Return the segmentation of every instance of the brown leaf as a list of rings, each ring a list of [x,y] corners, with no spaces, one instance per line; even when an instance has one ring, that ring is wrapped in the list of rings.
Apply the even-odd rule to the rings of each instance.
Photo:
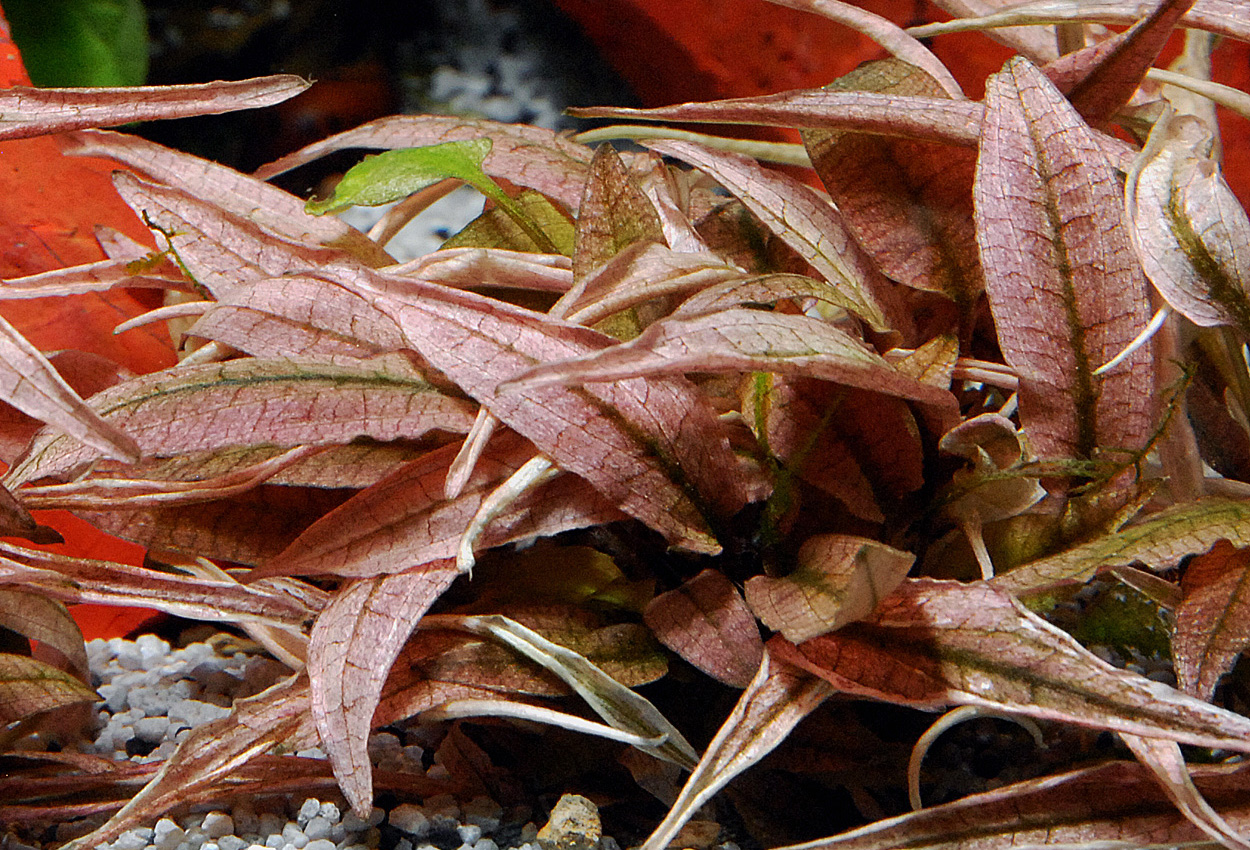
[[[1028,62],[1017,57],[987,83],[987,110],[974,189],[977,228],[987,289],[1003,353],[1020,378],[1021,426],[1041,458],[1092,458],[1097,448],[1132,450],[1144,447],[1153,429],[1152,356],[1145,346],[1104,376],[1094,377],[1093,371],[1112,359],[1146,326],[1150,315],[1144,278],[1134,258],[1123,221],[1123,195],[1114,169],[1091,131],[1043,74]]]
[[[137,121],[194,116],[269,106],[291,98],[308,88],[311,83],[292,75],[275,75],[240,81],[171,86],[96,88],[61,88],[37,89],[20,86],[4,89],[0,94],[0,139],[21,138],[101,126],[115,126]]]
[[[1172,647],[1180,689],[1199,698],[1210,700],[1220,677],[1230,670],[1241,653],[1250,643],[1250,622],[1247,618],[1250,602],[1245,593],[1250,573],[1250,549],[1238,548],[1222,538],[1207,552],[1193,559],[1187,567],[1181,582],[1183,597],[1176,616]]]
[[[454,117],[414,115],[382,118],[316,142],[257,170],[254,177],[265,180],[339,150],[354,148],[393,149],[425,146],[451,141],[489,138],[493,145],[481,166],[488,175],[539,191],[575,211],[580,202],[592,153],[589,148],[573,143],[555,132],[541,128]]]
[[[486,496],[534,453],[531,444],[512,434],[491,441],[461,493],[455,499],[445,499],[443,483],[458,446],[450,445],[430,452],[357,495],[309,527],[287,549],[255,571],[254,575],[336,575],[360,578],[405,571],[423,563],[455,556],[461,537]],[[479,545],[484,548],[507,542],[612,520],[620,516],[613,506],[586,483],[572,476],[563,476],[523,496],[489,526]]]
[[[719,570],[705,569],[676,589],[655,597],[644,611],[644,621],[660,641],[683,658],[717,680],[738,688],[744,688],[749,684],[763,657],[763,645],[753,616],[733,584]]]
[[[894,330],[908,337],[914,332],[910,315],[905,312],[898,294],[856,242],[836,209],[812,189],[787,175],[766,169],[747,156],[720,152],[690,142],[661,141],[647,143],[652,149],[687,162],[708,174],[741,200],[762,222],[813,267],[850,302],[852,311],[878,332]]]
[[[174,269],[159,268],[136,270],[136,257],[123,257],[52,270],[47,272],[4,280],[0,285],[0,300],[50,297],[107,291],[117,287],[155,288],[176,291],[192,291],[184,277]]]
[[[1143,677],[1110,666],[991,584],[909,579],[867,620],[794,646],[777,635],[768,645],[780,657],[831,682],[839,692],[930,710],[956,705],[980,705],[1032,717],[1240,751],[1250,748],[1250,720]]]
[[[766,652],[763,656],[757,672],[691,774],[677,799],[662,822],[643,845],[643,850],[664,850],[688,819],[733,778],[772,751],[804,717],[821,704],[834,691],[824,682],[808,675]]]
[[[1231,850],[1248,850],[1250,843],[1244,837],[1212,808],[1195,785],[1185,763],[1178,743],[1133,735],[1123,735],[1122,739],[1140,762],[1152,771],[1167,795],[1187,819],[1204,833]]]
[[[64,706],[97,701],[98,695],[76,676],[33,658],[0,652],[0,723],[9,724],[39,713]]]
[[[1206,844],[1210,839],[1180,813],[1147,770],[1135,762],[1117,761],[1019,783],[884,820],[839,835],[779,850],[861,850],[968,850],[973,847],[1140,847],[1147,841],[1154,845],[1182,847]],[[1235,767],[1211,766],[1193,768],[1197,788],[1217,803],[1224,816],[1243,829],[1250,820],[1247,771],[1240,765]]]
[[[68,661],[70,669],[84,682],[90,682],[91,677],[85,645],[81,631],[63,604],[40,594],[16,590],[0,589],[0,625],[25,637],[55,649]]]
[[[955,301],[970,307],[983,287],[972,220],[972,185],[976,157],[971,151],[911,140],[903,140],[855,133],[808,130],[802,135],[813,165],[837,207],[857,239],[886,275],[909,286],[943,293]],[[895,60],[885,60],[861,66],[829,86],[836,91],[868,90],[897,95],[941,97],[945,94],[936,80],[916,68]]]
[[[368,736],[387,676],[406,639],[426,611],[458,575],[452,560],[437,561],[406,573],[354,582],[341,590],[316,620],[309,647],[308,670],[310,678],[312,715],[343,792],[355,812],[365,818],[373,804],[372,769],[367,750]]]
[[[1082,583],[1101,571],[1140,562],[1153,571],[1160,572],[1175,566],[1187,555],[1208,551],[1218,540],[1227,539],[1236,547],[1250,547],[1250,504],[1242,501],[1208,498],[1167,508],[1123,529],[1033,561],[993,579],[993,585],[1018,595],[1040,590],[1057,584]]]
[[[752,611],[765,625],[797,643],[837,630],[849,623],[869,617],[879,604],[900,585],[915,560],[915,556],[873,540],[847,535],[827,534],[814,536],[804,541],[797,554],[795,569],[784,577],[755,576],[747,580],[745,587],[747,603]]]
[[[575,250],[573,257],[574,280],[581,280],[592,270],[606,262],[627,246],[640,242],[665,243],[661,222],[654,206],[641,189],[615,149],[606,143],[599,146],[591,163],[577,221]]]

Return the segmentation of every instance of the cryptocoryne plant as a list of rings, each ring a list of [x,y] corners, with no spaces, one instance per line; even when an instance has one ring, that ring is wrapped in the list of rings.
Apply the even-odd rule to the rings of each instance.
[[[68,846],[88,848],[179,805],[291,789],[326,775],[326,764],[289,754],[318,744],[349,804],[365,813],[375,800],[368,732],[401,721],[439,724],[488,715],[552,724],[612,739],[636,778],[670,807],[644,848],[664,849],[696,810],[768,754],[775,770],[863,793],[869,771],[850,734],[827,736],[819,766],[783,755],[800,721],[826,732],[875,702],[932,712],[970,706],[1047,727],[1117,732],[1124,754],[907,813],[865,804],[857,828],[808,845],[825,848],[1250,844],[1250,722],[1224,678],[1250,638],[1250,368],[1250,221],[1221,172],[1217,107],[1250,116],[1248,95],[1210,79],[1220,40],[1250,40],[1250,13],[1240,2],[1041,2],[969,17],[997,4],[939,3],[958,19],[914,32],[836,0],[783,0],[871,35],[890,54],[816,90],[649,110],[579,109],[586,116],[800,128],[803,144],[742,142],[652,126],[598,130],[581,138],[457,117],[401,116],[373,122],[298,151],[250,176],[101,127],[179,113],[259,106],[299,92],[291,77],[184,89],[0,92],[5,136],[62,132],[70,152],[117,160],[116,189],[153,232],[157,251],[102,232],[107,261],[4,282],[0,298],[67,297],[124,286],[163,289],[166,305],[122,324],[121,333],[169,332],[179,365],[133,376],[86,355],[46,358],[5,323],[0,396],[46,426],[11,416],[4,531],[33,545],[0,542],[0,622],[63,655],[61,665],[11,652],[1,689],[10,742],[44,730],[47,711],[92,701],[80,639],[60,602],[138,603],[194,619],[235,623],[292,669],[290,677],[190,734],[159,770],[76,779],[96,808],[17,775],[0,795],[8,818],[118,810],[108,823]],[[1056,624],[1095,583],[1119,583],[1142,603],[1119,614],[1121,632],[1166,626],[1177,686],[1112,666]],[[433,254],[396,266],[384,246],[404,221],[462,182],[486,196],[485,212]],[[149,550],[144,566],[70,558],[39,547],[54,537],[28,511],[60,507]],[[977,28],[1017,51],[973,101],[920,40]],[[348,173],[330,197],[307,203],[264,180],[346,148],[385,149]],[[705,694],[738,692],[736,704],[706,699],[707,718],[678,720],[664,679]],[[368,236],[326,214],[349,205],[399,202]],[[427,777],[378,776],[388,789],[420,794]],[[1174,33],[1184,46],[1170,70],[1152,68]],[[588,146],[605,136],[631,136],[641,147]],[[912,784],[925,791],[924,762],[914,758]]]

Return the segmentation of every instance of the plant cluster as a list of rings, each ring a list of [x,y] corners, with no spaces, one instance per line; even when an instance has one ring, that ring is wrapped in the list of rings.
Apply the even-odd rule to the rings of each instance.
[[[78,779],[111,821],[68,846],[89,848],[178,805],[298,787],[325,766],[283,754],[319,744],[348,803],[365,813],[376,795],[366,736],[380,725],[494,716],[565,726],[641,752],[620,758],[670,809],[643,847],[658,850],[735,777],[777,749],[802,720],[873,702],[934,712],[957,707],[1118,734],[1135,758],[1106,761],[885,818],[805,847],[1248,845],[1250,720],[1219,684],[1250,639],[1250,367],[1250,220],[1221,175],[1215,104],[1248,114],[1246,95],[1209,79],[1217,39],[1250,40],[1250,12],[1232,1],[1088,4],[1055,0],[914,32],[836,0],[783,0],[871,34],[890,53],[821,89],[652,110],[584,109],[582,115],[801,128],[803,145],[747,143],[655,127],[606,130],[642,141],[625,151],[526,127],[439,116],[388,117],[312,145],[249,175],[98,126],[276,102],[304,88],[291,77],[149,90],[0,92],[5,136],[61,132],[72,152],[116,160],[115,188],[155,234],[157,251],[102,231],[107,260],[4,283],[9,300],[147,286],[164,292],[166,305],[121,324],[120,331],[166,322],[183,356],[176,367],[131,376],[88,354],[43,355],[3,322],[0,396],[30,417],[4,420],[12,453],[2,492],[4,532],[34,544],[0,543],[0,624],[37,641],[44,655],[1,654],[0,709],[10,741],[45,729],[49,713],[92,701],[81,638],[61,603],[143,604],[189,618],[234,623],[292,668],[290,677],[191,734],[127,801],[97,796],[102,783],[135,783],[137,773]],[[1164,613],[1177,686],[1112,666],[1046,618],[1092,580],[1120,582],[1141,600],[1119,619]],[[383,247],[405,220],[462,182],[482,190],[487,210],[435,253],[398,267]],[[916,36],[978,27],[1019,51],[972,101]],[[149,550],[144,566],[73,558],[38,547],[56,536],[29,512],[62,508]],[[350,171],[328,198],[307,203],[264,180],[347,148],[385,149]],[[674,676],[737,694],[714,734],[673,719],[661,685]],[[86,797],[49,798],[44,773],[3,780],[6,816],[92,811]],[[853,735],[836,736],[815,773],[852,785]],[[323,213],[399,200],[368,236]],[[1185,45],[1172,71],[1151,68],[1178,27]],[[1181,746],[1213,763],[1187,766]]]

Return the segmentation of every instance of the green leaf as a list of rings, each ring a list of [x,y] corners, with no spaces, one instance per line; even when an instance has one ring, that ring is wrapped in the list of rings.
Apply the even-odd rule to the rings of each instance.
[[[145,83],[148,70],[148,37],[145,12],[141,0],[6,0],[4,10],[32,81],[39,87],[137,86]]]
[[[492,147],[492,140],[484,137],[421,147],[387,151],[367,158],[346,173],[329,198],[308,201],[306,211],[315,215],[337,212],[354,205],[376,206],[396,201],[445,179],[458,179],[472,186],[500,207],[545,253],[559,253],[551,241],[521,207],[484,172],[482,164]]]

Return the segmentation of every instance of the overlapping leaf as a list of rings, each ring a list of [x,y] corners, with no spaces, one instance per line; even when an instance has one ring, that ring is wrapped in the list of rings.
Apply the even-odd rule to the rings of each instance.
[[[94,702],[98,695],[76,676],[37,659],[0,652],[0,722],[8,724],[41,712],[73,704]]]
[[[1220,539],[1211,550],[1194,559],[1186,569],[1181,588],[1184,595],[1177,610],[1172,645],[1180,688],[1200,698],[1211,699],[1219,677],[1229,670],[1241,653],[1250,643],[1250,633],[1247,629],[1247,605],[1248,551]]]
[[[872,618],[795,646],[777,636],[768,645],[779,657],[829,681],[840,692],[928,709],[959,705],[982,705],[1018,714],[1194,744],[1243,751],[1250,747],[1250,719],[1214,706],[1139,675],[1111,667],[1006,594],[985,583],[965,584],[927,579],[909,579],[880,606]]]
[[[594,331],[467,293],[361,270],[343,269],[334,278],[366,297],[399,323],[412,347],[502,421],[526,437],[563,469],[580,474],[628,513],[667,535],[673,543],[699,551],[717,550],[709,525],[719,513],[735,511],[758,494],[759,482],[751,479],[732,455],[725,426],[715,419],[707,400],[681,379],[636,379],[582,389],[552,387],[502,394],[499,384],[544,361],[574,357],[609,346],[611,340]]]
[[[401,357],[393,356],[371,360],[328,360],[301,358],[243,359],[220,364],[174,368],[130,381],[93,396],[92,405],[107,422],[132,432],[145,453],[167,455],[208,450],[228,446],[346,443],[362,435],[381,440],[417,439],[435,429],[465,432],[474,420],[472,404],[441,394]],[[46,434],[35,441],[24,458],[9,471],[8,481],[13,484],[60,474],[92,458],[88,451],[61,436]]]
[[[648,605],[644,614],[645,621],[661,642],[710,676],[736,687],[744,687],[749,684],[763,657],[763,646],[755,620],[739,593],[722,573],[708,568],[673,590],[655,597]]]

